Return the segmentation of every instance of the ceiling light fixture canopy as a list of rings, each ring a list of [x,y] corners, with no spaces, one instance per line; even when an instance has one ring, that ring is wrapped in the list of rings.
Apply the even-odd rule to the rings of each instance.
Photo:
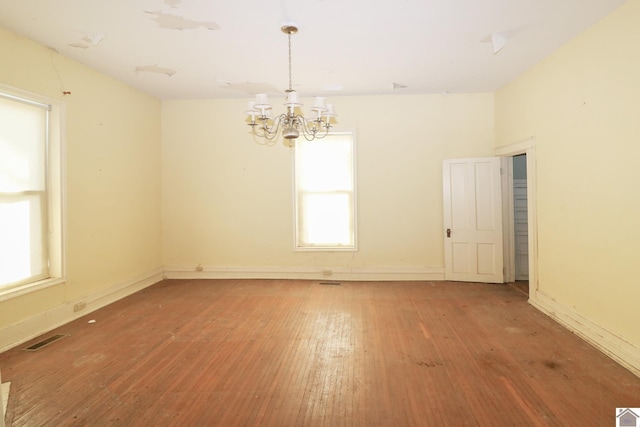
[[[308,119],[298,113],[303,104],[299,100],[298,92],[292,89],[291,54],[291,36],[297,32],[298,28],[292,24],[288,24],[281,27],[281,31],[288,36],[289,87],[286,91],[286,100],[285,105],[288,111],[274,118],[271,112],[272,106],[269,102],[266,94],[257,94],[255,101],[249,102],[247,113],[249,121],[248,125],[252,127],[253,134],[271,141],[277,136],[280,128],[282,127],[282,135],[285,139],[290,140],[298,138],[301,134],[309,141],[326,137],[331,127],[331,120],[337,116],[332,104],[326,104],[324,97],[316,97]]]

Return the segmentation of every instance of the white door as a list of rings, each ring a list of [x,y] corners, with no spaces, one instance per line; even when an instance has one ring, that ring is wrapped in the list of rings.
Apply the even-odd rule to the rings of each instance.
[[[503,283],[502,198],[499,157],[484,158],[454,159],[443,160],[443,177],[445,276],[445,280],[479,282]]]

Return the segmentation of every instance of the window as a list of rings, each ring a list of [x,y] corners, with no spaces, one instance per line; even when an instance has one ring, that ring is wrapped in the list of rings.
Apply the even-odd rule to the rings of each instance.
[[[355,137],[354,132],[332,132],[323,139],[311,141],[297,139],[295,146],[294,167],[296,223],[296,249],[356,250],[355,199]]]
[[[30,289],[43,287],[62,277],[62,216],[60,150],[60,125],[61,109],[28,96],[16,96],[0,87],[0,298],[4,299]]]

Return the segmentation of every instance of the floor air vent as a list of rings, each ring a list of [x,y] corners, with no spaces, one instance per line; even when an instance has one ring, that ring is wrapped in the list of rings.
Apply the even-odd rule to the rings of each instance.
[[[341,282],[335,281],[322,281],[318,283],[321,285],[330,285],[337,286],[341,285]]]
[[[36,351],[44,347],[65,337],[69,335],[58,334],[47,338],[32,345],[24,349],[27,351]]]

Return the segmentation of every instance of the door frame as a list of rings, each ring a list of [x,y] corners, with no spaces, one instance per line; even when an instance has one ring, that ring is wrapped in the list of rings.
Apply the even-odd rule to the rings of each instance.
[[[514,241],[514,230],[509,218],[513,216],[513,200],[512,196],[513,177],[511,157],[521,154],[527,154],[527,201],[528,231],[529,237],[528,241],[529,259],[529,300],[536,300],[539,285],[538,278],[538,257],[537,210],[536,145],[535,136],[524,140],[495,149],[495,155],[502,157],[503,173],[503,213],[508,209],[507,216],[503,215],[503,234],[505,263],[505,281],[509,282],[511,277],[515,278]]]

